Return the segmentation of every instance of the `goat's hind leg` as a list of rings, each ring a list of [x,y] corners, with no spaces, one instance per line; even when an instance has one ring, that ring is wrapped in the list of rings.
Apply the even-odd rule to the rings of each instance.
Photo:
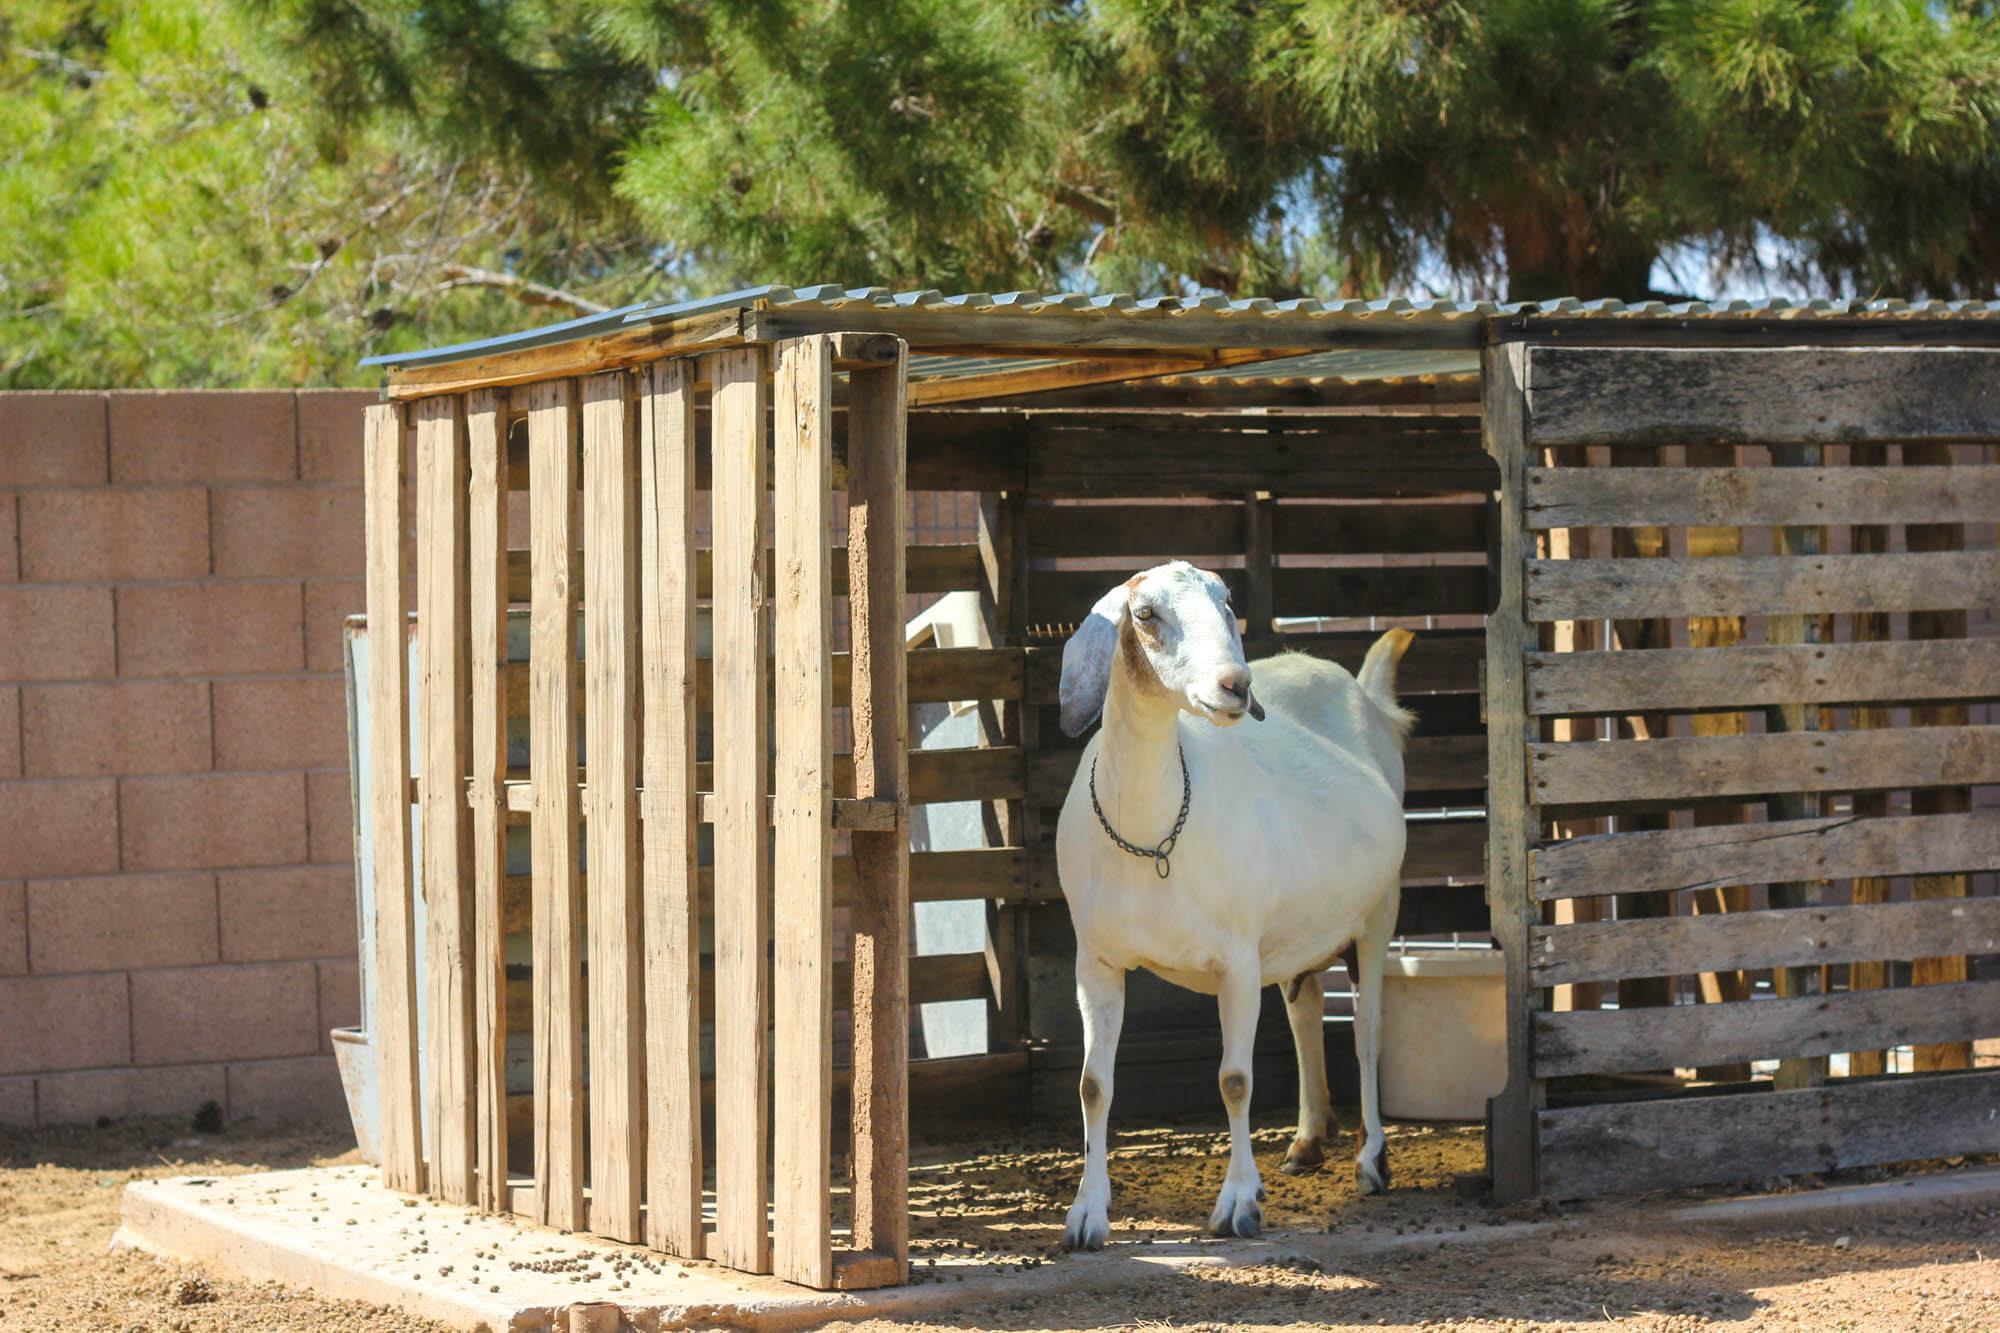
[[[1108,1114],[1113,1091],[1113,1071],[1122,1022],[1125,993],[1125,971],[1102,964],[1080,947],[1076,963],[1077,993],[1084,1033],[1084,1068],[1080,1079],[1079,1092],[1085,1128],[1085,1165],[1077,1196],[1067,1216],[1064,1244],[1067,1249],[1099,1250],[1109,1236],[1108,1209],[1110,1194],[1107,1160]]]
[[[1389,1189],[1390,1173],[1379,1106],[1378,1073],[1380,1047],[1381,993],[1388,943],[1393,933],[1399,905],[1400,891],[1391,891],[1377,906],[1345,956],[1355,995],[1355,1035],[1358,1061],[1363,1131],[1356,1164],[1356,1188],[1361,1195],[1384,1193]]]
[[[1216,1236],[1254,1237],[1261,1233],[1263,1189],[1256,1167],[1247,1118],[1252,1093],[1252,1061],[1261,990],[1258,961],[1254,955],[1234,963],[1222,980],[1217,999],[1224,1047],[1219,1082],[1229,1121],[1231,1141],[1229,1164],[1223,1187],[1207,1227]]]
[[[1295,1138],[1290,1146],[1281,1169],[1290,1176],[1316,1172],[1323,1163],[1325,1145],[1333,1130],[1332,1112],[1326,1076],[1324,1017],[1324,986],[1317,972],[1306,972],[1286,985],[1287,1012],[1297,1054],[1299,1089],[1299,1120]]]

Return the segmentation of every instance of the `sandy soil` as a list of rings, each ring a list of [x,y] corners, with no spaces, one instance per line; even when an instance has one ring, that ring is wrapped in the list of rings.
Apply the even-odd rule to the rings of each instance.
[[[1289,1328],[1352,1324],[1400,1329],[1538,1330],[1842,1329],[1961,1333],[2000,1329],[2000,1207],[1696,1232],[1662,1229],[1663,1200],[1509,1212],[1553,1223],[1538,1236],[1461,1244],[1485,1234],[1503,1214],[1452,1185],[1481,1162],[1477,1132],[1448,1127],[1392,1126],[1393,1191],[1386,1199],[1357,1199],[1347,1166],[1296,1179],[1276,1171],[1289,1129],[1267,1116],[1255,1133],[1268,1191],[1267,1224],[1274,1232],[1354,1234],[1362,1253],[1326,1267],[1280,1242],[1266,1265],[1166,1270],[1144,1287],[968,1306],[935,1323],[834,1325],[842,1330],[1016,1330]],[[174,1333],[227,1329],[365,1333],[438,1328],[398,1313],[233,1279],[137,1254],[107,1252],[123,1184],[130,1180],[195,1172],[210,1174],[355,1160],[344,1128],[240,1129],[206,1135],[158,1121],[86,1129],[0,1132],[0,1329]],[[1027,1267],[1061,1262],[1061,1221],[1081,1163],[1062,1126],[1047,1133],[1000,1129],[921,1147],[913,1175],[913,1256],[920,1280],[944,1280],[928,1260],[973,1254]],[[1222,1179],[1225,1145],[1216,1116],[1118,1135],[1113,1155],[1114,1244],[1185,1255]]]

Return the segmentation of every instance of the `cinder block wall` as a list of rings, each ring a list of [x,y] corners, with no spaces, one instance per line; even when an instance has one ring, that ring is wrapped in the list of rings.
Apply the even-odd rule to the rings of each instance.
[[[146,1113],[185,1114],[214,1099],[231,1119],[341,1115],[343,1106],[326,1031],[358,1019],[352,852],[340,645],[342,618],[363,608],[360,422],[371,392],[0,393],[0,1124],[68,1123]]]

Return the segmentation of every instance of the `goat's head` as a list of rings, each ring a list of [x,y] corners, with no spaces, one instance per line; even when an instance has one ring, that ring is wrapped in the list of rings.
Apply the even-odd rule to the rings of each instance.
[[[1103,596],[1064,647],[1060,693],[1062,730],[1078,736],[1100,716],[1114,667],[1127,673],[1130,685],[1222,726],[1234,725],[1247,714],[1261,721],[1265,713],[1251,693],[1251,676],[1226,585],[1214,574],[1177,561],[1139,573]]]

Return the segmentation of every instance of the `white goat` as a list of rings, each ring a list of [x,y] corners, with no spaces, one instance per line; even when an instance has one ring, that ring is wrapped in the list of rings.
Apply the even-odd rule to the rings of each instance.
[[[1255,663],[1256,694],[1225,584],[1213,574],[1176,561],[1135,576],[1103,597],[1065,647],[1061,683],[1061,726],[1075,736],[1102,715],[1103,727],[1086,748],[1060,817],[1057,864],[1078,939],[1076,976],[1086,1049],[1080,1090],[1087,1162],[1064,1238],[1068,1248],[1099,1249],[1108,1238],[1107,1126],[1127,970],[1142,966],[1174,984],[1217,996],[1224,1045],[1219,1080],[1231,1128],[1231,1162],[1208,1228],[1217,1235],[1253,1236],[1261,1231],[1263,1192],[1248,1133],[1252,1051],[1262,986],[1284,982],[1300,1069],[1300,1123],[1283,1168],[1290,1174],[1318,1167],[1333,1124],[1324,1064],[1322,971],[1353,941],[1358,953],[1356,1028],[1364,1134],[1356,1164],[1362,1193],[1386,1190],[1389,1175],[1377,1101],[1380,990],[1385,951],[1396,920],[1404,848],[1402,745],[1413,718],[1394,701],[1396,667],[1411,635],[1392,629],[1372,646],[1357,678],[1336,665],[1293,652]],[[1232,731],[1247,713],[1260,725]],[[1182,724],[1183,713],[1215,725]]]

